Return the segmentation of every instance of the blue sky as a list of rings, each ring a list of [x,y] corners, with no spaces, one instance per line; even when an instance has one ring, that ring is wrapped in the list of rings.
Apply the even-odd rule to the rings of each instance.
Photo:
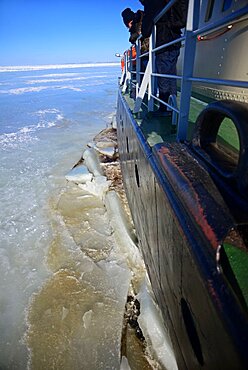
[[[118,52],[122,52],[130,46],[128,40],[129,34],[122,21],[121,11],[128,6],[135,11],[143,8],[138,0],[107,0],[103,1],[97,0],[93,1],[81,0],[0,0],[0,65],[29,65],[46,64],[118,61],[114,55]]]

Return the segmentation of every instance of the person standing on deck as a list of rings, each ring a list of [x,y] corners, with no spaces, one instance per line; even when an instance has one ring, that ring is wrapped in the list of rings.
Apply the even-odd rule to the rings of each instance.
[[[126,8],[121,14],[123,19],[123,21],[126,26],[129,30],[130,34],[129,42],[132,44],[135,44],[137,39],[141,33],[142,21],[144,14],[143,10],[138,10],[135,14],[130,8]],[[149,51],[149,38],[144,38],[141,43],[141,54],[142,54]],[[144,71],[147,64],[148,60],[147,58],[142,58],[142,68],[141,66],[142,71]]]
[[[186,24],[188,3],[188,0],[178,0],[160,19],[157,23],[156,36],[156,47],[157,47],[175,40],[181,36],[181,28],[184,28]],[[158,74],[166,74],[177,75],[176,65],[180,52],[181,42],[169,46],[161,50],[156,53],[156,69]],[[142,35],[145,39],[150,36],[152,32],[154,19],[162,10],[168,4],[169,0],[140,0],[144,7],[144,15],[141,29]],[[176,96],[177,92],[176,79],[170,78],[158,77],[159,99],[167,103],[170,95],[175,94]],[[154,112],[154,115],[163,116],[170,114],[167,110],[167,108],[164,104],[160,104],[158,111]]]

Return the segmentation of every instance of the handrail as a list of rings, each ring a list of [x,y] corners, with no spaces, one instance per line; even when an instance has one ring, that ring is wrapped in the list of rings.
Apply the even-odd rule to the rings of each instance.
[[[183,37],[181,37],[168,43],[162,45],[153,49],[152,52],[152,53],[156,53],[155,52],[165,48],[167,47],[175,44],[185,40],[185,39],[184,35]]]
[[[171,0],[164,8],[154,19],[154,24],[156,24],[161,18],[174,4],[177,0]]]
[[[187,134],[189,111],[192,86],[192,82],[197,83],[203,83],[224,86],[229,86],[241,88],[248,88],[248,81],[243,81],[222,79],[194,77],[193,75],[195,56],[197,37],[199,35],[218,30],[229,25],[233,22],[236,23],[241,18],[248,14],[248,5],[224,17],[213,22],[210,21],[206,26],[199,27],[199,19],[201,0],[189,0],[187,22],[184,35],[175,40],[155,48],[156,30],[156,24],[161,17],[172,7],[177,0],[171,0],[155,18],[152,34],[150,38],[149,52],[141,54],[141,43],[142,35],[139,36],[136,43],[136,49],[137,55],[135,59],[126,60],[129,73],[130,85],[136,84],[136,99],[134,112],[138,112],[141,106],[145,94],[148,94],[148,110],[154,110],[154,100],[165,105],[178,114],[178,119],[177,140],[182,141],[186,140]],[[182,76],[161,74],[155,72],[155,64],[156,52],[165,49],[169,46],[183,41],[184,47],[180,49],[184,54],[183,72]],[[181,84],[180,109],[162,101],[158,98],[156,93],[157,89],[156,82],[156,77],[164,77],[178,80]],[[150,57],[145,72],[141,72],[141,60],[145,57]],[[136,59],[136,66],[134,71],[132,67]],[[175,101],[174,98],[169,101]],[[134,74],[136,83],[133,77]]]

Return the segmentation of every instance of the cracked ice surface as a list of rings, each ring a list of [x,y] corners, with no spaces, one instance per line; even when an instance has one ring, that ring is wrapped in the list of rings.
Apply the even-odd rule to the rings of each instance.
[[[27,341],[31,351],[31,367],[35,369],[44,368],[85,369],[118,369],[120,362],[120,340],[121,336],[123,312],[130,275],[128,271],[115,265],[110,267],[103,264],[102,266],[91,266],[92,270],[83,274],[66,269],[60,269],[34,298],[29,315],[30,327],[28,334]],[[118,275],[118,290],[116,283]],[[83,269],[83,263],[79,266]]]
[[[30,350],[29,366],[34,369],[50,368],[77,369],[118,369],[120,365],[120,358],[122,326],[125,304],[131,277],[131,273],[120,254],[118,255],[113,233],[104,204],[101,199],[72,184],[68,184],[66,191],[61,195],[56,211],[57,215],[53,217],[54,239],[49,249],[47,260],[48,265],[54,273],[38,293],[33,296],[27,316],[29,328],[26,334],[26,341]]]

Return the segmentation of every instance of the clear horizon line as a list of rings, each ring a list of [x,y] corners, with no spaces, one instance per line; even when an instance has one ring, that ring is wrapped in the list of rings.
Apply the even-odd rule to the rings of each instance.
[[[115,65],[117,66],[121,64],[118,62],[113,62],[115,61],[111,62],[94,62],[72,63],[50,64],[20,65],[6,65],[4,66],[0,65],[0,72],[7,72],[35,70],[50,69],[74,68],[86,67],[103,66],[111,66]]]

